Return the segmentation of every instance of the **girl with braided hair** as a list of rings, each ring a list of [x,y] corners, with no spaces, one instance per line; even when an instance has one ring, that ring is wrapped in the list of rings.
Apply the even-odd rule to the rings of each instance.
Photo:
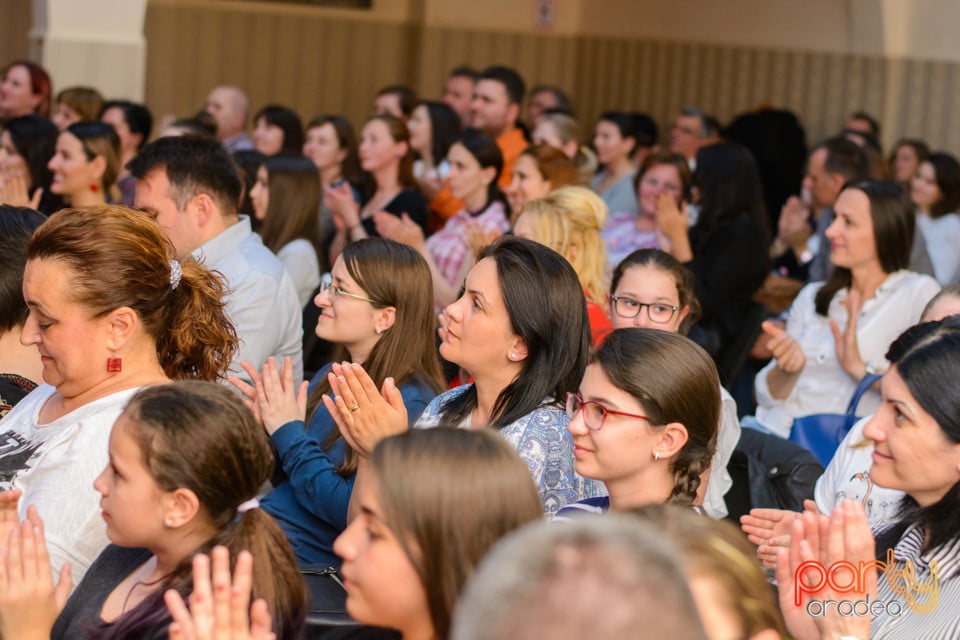
[[[718,374],[710,356],[688,338],[660,330],[631,328],[614,330],[591,357],[578,392],[567,394],[566,408],[570,421],[568,428],[574,440],[575,469],[579,475],[604,482],[608,494],[567,505],[557,515],[562,519],[581,512],[623,511],[661,502],[694,507],[702,475],[708,470],[716,445],[721,403]]]

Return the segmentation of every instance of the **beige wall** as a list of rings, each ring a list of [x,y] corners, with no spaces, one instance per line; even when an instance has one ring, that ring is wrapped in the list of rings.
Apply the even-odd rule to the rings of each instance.
[[[554,0],[555,18],[551,29],[533,29],[537,0],[375,0],[372,12],[229,0],[149,0],[145,29],[147,38],[146,101],[156,114],[188,115],[200,107],[208,89],[221,82],[246,88],[256,109],[271,100],[291,105],[306,117],[325,112],[344,113],[358,123],[368,114],[374,90],[391,82],[406,82],[428,97],[438,97],[448,68],[464,62],[480,67],[499,62],[515,66],[530,83],[551,82],[570,92],[587,130],[601,109],[616,108],[647,111],[665,126],[679,107],[695,103],[725,119],[762,103],[793,109],[803,119],[811,141],[836,130],[849,110],[863,107],[882,117],[887,145],[901,135],[923,136],[936,145],[960,152],[960,43],[954,34],[960,19],[960,3],[950,0]],[[7,59],[26,54],[30,0],[5,0],[4,19],[0,24],[0,51]]]

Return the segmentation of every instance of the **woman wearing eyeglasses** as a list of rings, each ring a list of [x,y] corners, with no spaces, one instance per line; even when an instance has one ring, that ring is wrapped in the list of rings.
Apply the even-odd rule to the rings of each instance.
[[[443,386],[434,340],[433,294],[430,271],[424,259],[411,247],[380,238],[369,238],[346,246],[323,283],[324,287],[314,301],[321,310],[316,330],[318,336],[337,345],[332,362],[348,361],[362,365],[377,386],[398,391],[412,423]],[[345,443],[322,400],[331,389],[329,364],[316,373],[308,388],[301,388],[295,397],[290,364],[285,362],[281,375],[288,374],[290,380],[268,406],[263,407],[264,384],[268,395],[273,389],[269,384],[276,376],[276,364],[272,360],[263,367],[263,379],[251,365],[244,365],[255,386],[231,379],[247,398],[248,405],[259,415],[277,451],[278,460],[289,481],[278,484],[262,501],[262,507],[278,521],[294,548],[299,563],[340,564],[332,548],[334,539],[347,526],[347,509],[357,469],[357,453]]]
[[[561,519],[583,512],[624,511],[652,504],[668,503],[689,506],[696,504],[702,474],[709,468],[716,444],[720,407],[719,378],[713,361],[705,351],[687,338],[663,331],[644,329],[619,329],[611,333],[591,357],[577,393],[568,393],[566,401],[566,412],[570,419],[568,430],[573,437],[575,469],[579,475],[604,482],[608,495],[586,499],[562,508],[558,514]]]
[[[635,327],[656,329],[686,335],[690,327],[699,318],[700,308],[695,295],[693,277],[690,271],[668,253],[654,249],[643,249],[634,252],[622,260],[613,271],[609,296],[610,304],[609,313],[614,329]],[[735,401],[727,391],[720,387],[722,406],[716,451],[709,471],[702,476],[700,492],[705,512],[713,518],[724,518],[728,512],[723,497],[733,484],[727,469],[727,465],[740,437],[740,428]]]

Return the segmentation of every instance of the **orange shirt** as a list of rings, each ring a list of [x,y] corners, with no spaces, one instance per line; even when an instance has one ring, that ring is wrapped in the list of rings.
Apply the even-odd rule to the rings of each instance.
[[[431,233],[435,232],[442,228],[448,219],[463,209],[465,205],[462,200],[454,198],[448,184],[445,181],[441,189],[433,200],[429,203],[430,215],[428,224],[428,228]]]
[[[512,180],[512,169],[519,155],[530,145],[524,137],[522,130],[518,128],[514,128],[509,132],[501,135],[496,138],[496,143],[500,149],[503,159],[503,168],[498,180],[498,184],[502,190],[507,188]]]

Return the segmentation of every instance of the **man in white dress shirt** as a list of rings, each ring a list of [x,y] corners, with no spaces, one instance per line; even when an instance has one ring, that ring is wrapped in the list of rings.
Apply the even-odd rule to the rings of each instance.
[[[259,368],[269,356],[292,357],[295,380],[302,380],[302,314],[294,284],[280,262],[252,231],[249,218],[236,212],[243,184],[226,150],[216,141],[187,136],[161,138],[147,145],[127,166],[136,180],[136,207],[157,220],[179,256],[192,255],[224,276],[229,290],[225,301],[227,314],[234,324],[241,345],[230,367],[230,374],[248,378],[238,362],[246,361]]]

